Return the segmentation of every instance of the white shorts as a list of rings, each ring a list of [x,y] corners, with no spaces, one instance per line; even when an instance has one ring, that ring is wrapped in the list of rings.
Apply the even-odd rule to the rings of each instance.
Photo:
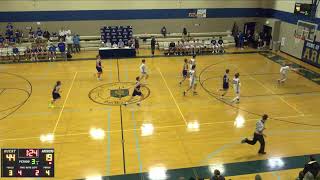
[[[195,79],[190,79],[189,82],[189,86],[192,87],[197,84],[197,80]]]

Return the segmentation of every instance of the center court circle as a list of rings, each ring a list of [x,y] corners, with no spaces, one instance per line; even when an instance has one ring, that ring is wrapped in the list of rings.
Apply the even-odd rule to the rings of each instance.
[[[122,105],[127,102],[130,104],[136,103],[145,99],[150,96],[150,92],[151,92],[149,88],[145,86],[141,86],[141,91],[143,95],[144,93],[144,99],[140,100],[139,98],[133,98],[133,99],[129,101],[129,100],[134,89],[135,83],[133,82],[114,82],[112,83],[104,84],[97,87],[96,87],[90,91],[88,95],[91,100],[96,103],[106,105],[114,106],[118,106]]]

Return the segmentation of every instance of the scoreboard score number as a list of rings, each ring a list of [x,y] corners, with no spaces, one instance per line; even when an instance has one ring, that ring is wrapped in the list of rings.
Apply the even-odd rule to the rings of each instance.
[[[54,149],[11,149],[1,149],[1,177],[54,177]]]

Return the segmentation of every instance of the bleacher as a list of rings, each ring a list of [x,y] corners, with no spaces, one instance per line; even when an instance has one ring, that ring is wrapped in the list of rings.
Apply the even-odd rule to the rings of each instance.
[[[156,48],[165,53],[168,49],[170,41],[177,42],[182,40],[182,34],[183,33],[170,33],[164,38],[162,34],[136,34],[132,37],[138,38],[140,47],[142,49],[150,49],[151,39],[153,37],[155,37],[157,42],[157,46]],[[209,41],[213,38],[217,39],[221,36],[224,41],[224,45],[226,48],[235,44],[232,35],[231,37],[231,32],[203,32],[201,33],[189,33],[188,37],[183,37],[191,40],[196,39],[202,41],[202,40]],[[98,51],[101,44],[100,36],[80,36],[81,41],[80,42],[80,46],[82,51]],[[28,42],[28,38],[23,38],[21,43],[16,45],[18,48],[21,56],[24,56],[24,52],[27,47],[31,47],[32,43]],[[0,55],[1,59],[8,59],[12,54],[12,48],[0,48]],[[50,42],[57,46],[58,42],[58,37],[53,37]],[[59,53],[57,50],[57,55],[59,58]]]

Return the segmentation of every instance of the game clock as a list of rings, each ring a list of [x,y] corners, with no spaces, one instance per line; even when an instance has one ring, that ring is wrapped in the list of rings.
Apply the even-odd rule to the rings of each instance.
[[[1,149],[1,177],[54,177],[54,149]]]

